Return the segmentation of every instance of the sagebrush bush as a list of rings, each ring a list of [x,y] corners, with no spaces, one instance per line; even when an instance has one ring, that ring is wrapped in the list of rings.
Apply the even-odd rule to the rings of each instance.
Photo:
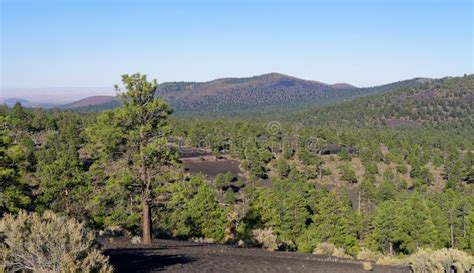
[[[216,240],[212,238],[197,237],[193,237],[192,239],[191,237],[191,241],[198,243],[205,243],[209,244],[216,243]]]
[[[340,258],[352,259],[353,257],[347,254],[343,248],[337,248],[334,244],[325,242],[318,244],[314,250],[313,249],[313,254],[320,255],[325,255],[332,256]]]
[[[1,247],[1,256],[3,264],[8,271],[60,272],[99,272],[101,273],[112,272],[112,268],[108,262],[108,258],[102,255],[95,245],[95,239],[92,232],[87,232],[83,225],[76,220],[58,216],[51,212],[46,212],[42,215],[35,213],[28,213],[21,210],[18,215],[6,215],[0,222],[0,232],[5,235],[5,239]]]
[[[372,265],[370,262],[364,262],[363,265],[363,269],[367,271],[371,271],[373,270]]]
[[[431,253],[427,251],[423,250],[419,250],[408,258],[408,262],[410,263],[412,270],[416,273],[421,272],[419,273],[429,272],[441,272],[439,271],[437,270],[435,265],[430,257]]]
[[[454,268],[456,272],[468,272],[473,268],[474,264],[474,257],[462,251],[455,249],[448,249],[445,248],[434,251],[427,249],[421,249],[409,257],[408,260],[412,268],[415,273],[419,273],[430,272],[437,273],[452,272]]]
[[[383,256],[381,254],[370,250],[365,248],[362,248],[357,254],[356,258],[360,260],[363,260],[376,261]]]
[[[123,228],[119,226],[109,226],[111,227],[107,227],[106,229],[99,232],[99,236],[113,237],[117,237],[125,235],[125,232]]]
[[[334,251],[335,247],[336,248],[334,244],[324,242],[317,245],[313,252],[313,254],[322,255],[332,255]]]
[[[396,266],[400,266],[407,265],[407,264],[404,258],[400,257],[392,256],[384,256],[382,255],[381,257],[377,259],[376,264],[379,265],[385,265]]]
[[[342,248],[338,248],[336,247],[333,252],[332,255],[332,256],[340,258],[351,259],[353,259],[353,257],[346,253],[344,249]]]
[[[253,230],[253,233],[254,239],[266,249],[272,251],[278,249],[277,237],[273,232],[272,228],[266,228],[264,229],[259,229]]]
[[[142,240],[143,239],[139,236],[135,236],[131,238],[131,243],[135,245],[137,244],[141,244]]]

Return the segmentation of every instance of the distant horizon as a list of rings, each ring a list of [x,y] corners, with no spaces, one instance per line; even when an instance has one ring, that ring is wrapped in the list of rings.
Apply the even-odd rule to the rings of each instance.
[[[423,78],[438,79],[446,77],[460,77],[466,74],[473,74],[474,72],[464,73],[457,75],[447,75],[439,77],[421,76],[414,76],[410,77],[387,82],[383,82],[379,84],[371,85],[360,86],[352,83],[343,79],[330,82],[317,79],[306,78],[291,74],[279,72],[280,71],[273,71],[271,72],[248,75],[237,76],[233,75],[229,75],[221,77],[202,80],[185,80],[187,79],[180,80],[166,81],[162,81],[158,78],[150,77],[147,73],[140,73],[145,75],[146,75],[149,80],[156,79],[159,84],[185,82],[191,83],[192,82],[200,83],[209,82],[216,80],[224,79],[229,78],[249,78],[271,74],[279,74],[304,80],[311,81],[316,81],[328,84],[337,84],[341,83],[353,85],[361,88],[365,88],[387,84],[408,79]],[[0,90],[5,89],[44,89],[55,88],[53,89],[62,88],[76,88],[80,89],[93,88],[110,88],[114,89],[115,84],[120,85],[121,83],[121,75],[117,75],[117,82],[110,85],[106,85],[76,86],[70,86],[66,85],[62,86],[56,86],[52,85],[46,86],[4,86],[0,87]],[[141,72],[132,72],[127,74],[139,73]]]

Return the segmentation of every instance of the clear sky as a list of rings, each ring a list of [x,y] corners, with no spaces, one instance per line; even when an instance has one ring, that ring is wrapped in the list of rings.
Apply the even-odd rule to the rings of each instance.
[[[249,76],[273,72],[278,72],[302,78],[331,83],[346,82],[359,86],[371,86],[416,77],[433,77],[454,76],[473,72],[473,5],[471,0],[429,0],[293,1],[232,0],[212,1],[127,1],[87,0],[79,1],[1,0],[1,85],[2,89],[16,87],[110,87],[119,82],[121,74],[137,72],[145,73],[161,82],[172,81],[203,81],[232,76]]]

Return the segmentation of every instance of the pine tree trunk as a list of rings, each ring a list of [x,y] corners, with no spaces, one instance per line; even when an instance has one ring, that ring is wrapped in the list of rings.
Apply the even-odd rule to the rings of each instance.
[[[144,201],[143,202],[143,232],[142,243],[146,245],[150,245],[152,244],[151,227],[151,223],[150,210],[148,202],[146,200]]]
[[[70,213],[69,208],[69,201],[68,190],[66,187],[65,191],[66,203],[66,212],[69,216]]]
[[[361,194],[359,190],[358,192],[358,212],[360,215],[361,211]]]
[[[466,229],[465,214],[466,216],[465,209],[465,205],[463,205],[462,210],[462,228],[463,238],[466,238],[466,233],[467,235]]]
[[[450,236],[451,246],[453,249],[454,245],[454,235],[453,224],[451,224],[450,227]]]

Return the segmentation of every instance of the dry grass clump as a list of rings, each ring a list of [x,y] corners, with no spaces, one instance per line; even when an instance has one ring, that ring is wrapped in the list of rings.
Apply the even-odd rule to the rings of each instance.
[[[333,253],[335,248],[336,248],[334,244],[330,243],[323,242],[323,243],[318,244],[314,250],[313,249],[313,254],[320,255],[327,255],[331,256]]]
[[[363,269],[367,271],[371,271],[373,270],[371,262],[363,262]]]
[[[404,258],[400,257],[392,256],[381,256],[376,262],[377,265],[381,265],[398,266],[403,266],[407,264]]]
[[[340,258],[351,259],[353,259],[353,257],[347,254],[343,248],[335,248],[332,254],[332,256]]]
[[[409,257],[408,260],[412,268],[413,272],[418,273],[431,272],[436,273],[453,272],[455,268],[455,272],[468,272],[473,268],[474,264],[474,257],[462,251],[455,249],[449,249],[443,248],[443,249],[432,251],[428,249],[421,249]]]
[[[134,245],[141,244],[142,240],[140,239],[143,239],[139,236],[135,236],[131,238],[131,243]]]
[[[372,251],[366,248],[362,248],[357,254],[356,258],[360,260],[376,261],[382,257],[383,255],[379,253]]]
[[[198,243],[205,243],[207,244],[216,243],[216,240],[212,238],[196,237],[194,237],[190,239],[193,240],[191,241]]]
[[[0,247],[0,255],[4,266],[7,271],[62,272],[97,272],[104,273],[112,272],[113,268],[109,265],[107,257],[103,256],[95,246],[95,239],[92,232],[87,232],[81,223],[74,219],[70,219],[59,216],[51,212],[46,212],[42,215],[35,213],[28,213],[21,210],[17,216],[11,215],[6,215],[0,222],[0,232],[5,235],[5,239],[3,243]]]
[[[352,259],[353,257],[347,254],[343,248],[337,248],[334,244],[325,242],[318,244],[314,250],[313,249],[313,254],[320,255],[325,255],[337,257],[339,258]]]
[[[113,237],[117,237],[125,235],[125,231],[119,226],[113,226],[109,227],[104,230],[99,231],[99,236]]]
[[[253,233],[254,239],[266,249],[272,251],[278,249],[277,237],[273,232],[272,228],[266,228],[264,229],[259,229],[253,230]]]

